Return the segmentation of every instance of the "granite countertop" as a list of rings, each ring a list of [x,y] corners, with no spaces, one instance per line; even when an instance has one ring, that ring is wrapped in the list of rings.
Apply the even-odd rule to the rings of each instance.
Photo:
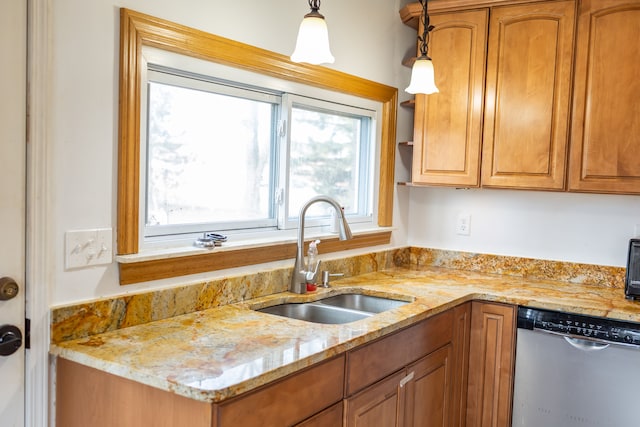
[[[527,279],[499,274],[488,274],[430,266],[418,268],[393,268],[334,281],[331,288],[301,295],[284,292],[103,333],[83,338],[51,344],[51,353],[56,356],[200,401],[219,402],[255,388],[448,309],[466,301],[481,300],[530,306],[640,322],[640,302],[627,301],[621,289],[546,280]],[[412,302],[401,307],[352,323],[337,325],[316,324],[258,312],[252,309],[287,302],[311,301],[329,295],[352,292],[391,297]]]

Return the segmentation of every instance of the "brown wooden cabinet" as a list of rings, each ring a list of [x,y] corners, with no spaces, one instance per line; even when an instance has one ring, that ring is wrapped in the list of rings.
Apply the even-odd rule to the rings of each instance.
[[[407,386],[415,381],[416,373],[408,368],[418,360],[444,347],[450,347],[453,336],[453,309],[445,312],[388,336],[375,341],[348,353],[347,358],[345,413],[345,426],[350,427],[362,426],[385,427],[412,425],[405,423],[407,392]]]
[[[467,303],[350,353],[347,362],[348,396],[345,400],[345,426],[378,426],[382,427],[401,426],[411,427],[432,426],[463,426],[465,409],[467,360],[471,304]]]
[[[452,308],[453,319],[451,342],[426,356],[407,368],[407,374],[411,379],[404,384],[406,397],[404,403],[404,426],[411,427],[420,427],[424,426],[437,427],[464,427],[466,423],[466,406],[471,309],[471,302]]]
[[[404,369],[378,382],[349,398],[345,400],[345,411],[344,426],[351,427],[358,427],[362,426],[373,427],[390,427],[403,426],[404,404],[404,395],[402,387],[400,385],[406,376],[406,372]]]
[[[218,404],[200,402],[62,359],[57,361],[56,425],[67,427],[113,427],[173,427],[177,426],[204,427],[231,426],[235,427],[264,425],[266,419],[271,426],[289,426],[299,423],[306,427],[320,425],[329,420],[342,419],[342,405],[345,357],[341,356],[325,361],[254,391]]]
[[[431,426],[451,427],[452,413],[451,395],[455,368],[453,364],[453,345],[447,344],[404,369],[374,384],[346,400],[346,410],[345,426],[389,427],[398,426],[412,427]]]
[[[555,190],[564,190],[569,123],[575,13],[575,2],[570,0],[497,7],[491,9],[489,29],[482,164],[482,186]]]
[[[455,427],[466,427],[466,419],[467,397],[468,392],[467,388],[469,369],[469,364],[471,317],[472,303],[469,302],[458,306],[453,309],[454,318],[452,343],[453,347],[453,372],[451,412],[452,412],[450,426]]]
[[[441,92],[431,95],[417,95],[414,125],[414,155],[412,167],[413,184],[446,185],[461,187],[491,187],[560,190],[565,188],[566,161],[568,149],[575,13],[575,1],[567,0],[478,8],[469,11],[437,12],[438,8],[447,9],[447,1],[435,5],[436,12],[430,14],[435,30],[431,33],[430,52],[435,67],[436,83]]]
[[[297,426],[301,427],[332,426],[405,427],[441,426],[445,427],[482,426],[506,426],[510,418],[515,326],[514,307],[500,304],[468,302],[401,330],[255,390],[217,404],[196,401],[62,359],[57,362],[56,422],[66,427],[83,426],[188,426],[215,427],[263,425],[266,419],[270,426]]]
[[[270,425],[277,426],[290,426],[300,422],[334,404],[341,401],[343,395],[344,373],[345,359],[343,355],[328,361],[317,364],[310,368],[262,388],[214,406],[214,426],[252,427],[262,425],[267,419]]]
[[[452,396],[454,368],[453,363],[453,346],[449,344],[435,351],[407,368],[407,374],[410,379],[404,386],[406,395],[404,412],[405,420],[403,426],[420,426],[447,427],[451,426],[452,412]]]
[[[516,311],[514,306],[502,304],[481,302],[472,302],[470,338],[467,415],[467,427],[511,427],[512,392],[515,357]]]
[[[473,187],[479,186],[481,145],[482,141],[482,124],[488,9],[474,11],[434,14],[430,17],[435,29],[430,35],[430,53],[436,72],[436,84],[440,92],[432,95],[416,95],[414,122],[414,143],[412,169],[412,183]]]
[[[176,426],[203,427],[211,427],[212,419],[211,404],[190,399],[70,361],[57,357],[56,368],[55,425],[62,427],[172,427]]]
[[[636,0],[581,0],[578,19],[570,163],[569,170],[569,189],[575,191],[640,194],[640,85],[638,61],[640,54],[640,3]]]

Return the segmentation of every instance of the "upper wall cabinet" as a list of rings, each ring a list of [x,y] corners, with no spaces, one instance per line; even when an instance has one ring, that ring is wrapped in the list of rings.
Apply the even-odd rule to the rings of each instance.
[[[640,2],[636,0],[582,0],[579,10],[577,38],[569,181],[569,190],[591,192],[640,194],[640,61]]]
[[[571,0],[481,8],[470,11],[435,12],[430,14],[435,30],[431,33],[430,52],[436,72],[436,82],[440,92],[430,96],[418,95],[416,101],[412,179],[414,184],[431,184],[470,187],[482,186],[558,190],[564,189],[568,136],[575,13],[575,2]],[[446,8],[447,2],[434,2],[437,8]]]
[[[512,0],[440,0],[429,3],[431,21],[437,27],[431,36],[430,50],[440,93],[416,98],[412,180],[414,184],[533,189],[605,193],[640,194],[640,83],[638,76],[640,52],[640,2],[636,0],[548,0],[544,1]],[[421,13],[418,3],[411,3],[401,11],[401,19],[410,26]]]
[[[483,147],[482,158],[482,186],[560,190],[564,188],[569,123],[571,78],[575,15],[575,1],[562,1],[500,7],[491,9],[488,48]]]
[[[456,12],[431,15],[430,19],[435,29],[430,35],[430,52],[436,71],[436,84],[440,92],[430,96],[416,95],[414,123],[414,146],[412,170],[413,183],[477,187],[479,183],[480,154],[482,138],[482,120],[488,13],[486,9],[467,12]],[[422,23],[418,31],[422,33]]]

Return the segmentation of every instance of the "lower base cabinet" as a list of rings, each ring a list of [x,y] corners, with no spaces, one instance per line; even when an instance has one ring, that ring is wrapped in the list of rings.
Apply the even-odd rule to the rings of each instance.
[[[408,376],[412,379],[404,386],[406,395],[403,426],[423,426],[446,427],[451,426],[453,416],[451,412],[452,404],[452,397],[450,393],[453,385],[453,375],[455,369],[453,365],[453,350],[452,345],[448,344],[412,365],[408,369]]]
[[[386,374],[384,368],[401,366],[400,370],[392,370],[390,374],[345,399],[345,427],[389,427],[393,426],[420,427],[463,427],[465,415],[467,359],[465,355],[468,347],[471,304],[467,303],[450,310],[393,335],[370,344],[349,354],[347,360],[347,381],[354,379],[348,384],[361,384],[360,378],[361,364],[368,363],[369,378]]]
[[[400,385],[405,377],[407,376],[404,370],[382,380],[350,398],[345,400],[345,426],[351,426],[384,427],[399,426],[403,426],[403,394]]]
[[[468,427],[511,427],[513,378],[515,359],[515,348],[517,312],[516,307],[511,305],[474,301],[472,305],[468,387],[467,422]]]
[[[510,427],[516,319],[516,308],[509,305],[474,301],[460,305],[402,330],[359,347],[256,390],[218,404],[196,401],[62,359],[57,361],[56,420],[58,426],[71,427],[152,427],[234,427],[267,425],[271,427],[332,427],[336,426],[359,427],[465,427]]]
[[[271,427],[290,426],[298,424],[307,427],[341,425],[345,356],[340,355],[253,391],[217,404],[197,401],[62,359],[57,361],[56,425],[62,427],[226,427],[252,427],[265,425]],[[339,420],[337,425],[330,420]]]

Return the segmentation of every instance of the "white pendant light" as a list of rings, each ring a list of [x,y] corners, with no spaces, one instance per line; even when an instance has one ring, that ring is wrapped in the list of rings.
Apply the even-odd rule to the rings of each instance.
[[[439,91],[435,84],[435,80],[434,69],[432,61],[428,56],[421,57],[416,60],[412,68],[411,80],[409,86],[405,89],[407,93],[416,94],[429,94],[438,93]]]
[[[427,6],[428,0],[419,0],[424,9],[421,16],[422,20],[423,32],[421,36],[418,36],[420,55],[413,64],[410,84],[404,91],[413,94],[429,94],[438,93],[439,91],[435,84],[435,76],[433,64],[431,59],[428,55],[428,46],[429,32],[433,30],[434,26],[430,25],[427,10]]]
[[[306,15],[300,25],[295,49],[290,58],[293,62],[303,62],[315,65],[326,63],[333,63],[335,59],[330,51],[327,26],[323,15],[319,13],[320,0],[308,0],[311,12]]]

